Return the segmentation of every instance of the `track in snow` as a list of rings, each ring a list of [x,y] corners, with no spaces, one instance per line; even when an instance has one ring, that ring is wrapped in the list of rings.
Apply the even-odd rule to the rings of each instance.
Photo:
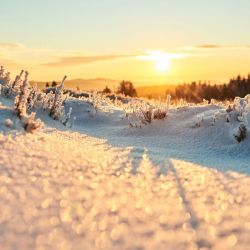
[[[216,170],[177,160],[168,160],[158,168],[149,161],[146,155],[142,157],[141,162],[136,170],[132,171],[133,167],[129,149],[120,149],[109,146],[105,141],[76,133],[62,132],[55,130],[49,130],[32,135],[18,133],[15,135],[0,135],[0,249],[138,249],[248,249],[250,244],[250,195],[248,191],[250,184],[250,177],[232,172],[222,173]]]

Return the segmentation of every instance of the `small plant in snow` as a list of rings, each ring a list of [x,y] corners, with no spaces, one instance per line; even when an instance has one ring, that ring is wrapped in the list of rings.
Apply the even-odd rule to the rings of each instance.
[[[160,103],[160,104],[156,106],[157,107],[153,109],[153,119],[155,120],[159,120],[163,119],[167,117],[168,111],[170,107],[171,103],[171,97],[172,96],[168,95],[167,94],[166,105]]]
[[[88,101],[93,107],[95,111],[96,114],[97,112],[97,111],[100,106],[100,98],[96,91],[95,91],[89,95]]]
[[[246,137],[247,133],[247,131],[246,127],[242,122],[238,128],[238,129],[234,135],[235,139],[239,142],[243,141]]]
[[[64,77],[60,85],[56,87],[53,103],[51,108],[50,111],[49,115],[55,120],[60,120],[61,118],[63,106],[63,102],[65,101],[65,97],[63,93],[64,83],[67,77],[68,76],[64,76]]]
[[[37,89],[35,87],[31,87],[29,91],[29,94],[27,100],[27,110],[30,114],[32,111],[32,109],[33,111],[37,102],[38,94],[38,93]]]
[[[14,104],[14,109],[17,113],[17,116],[20,118],[26,115],[27,102],[28,94],[29,96],[28,80],[28,76],[29,74],[26,70],[25,74],[25,78],[20,88],[20,90],[19,94],[15,97]]]
[[[39,109],[48,111],[50,116],[56,120],[60,120],[64,124],[68,123],[70,119],[70,115],[71,111],[65,115],[63,105],[67,97],[67,96],[63,94],[64,90],[63,87],[66,76],[63,79],[61,84],[55,88],[55,93],[44,93],[40,91],[35,87],[29,85],[28,80],[28,72],[21,71],[19,75],[17,75],[13,83],[11,83],[10,74],[9,72],[5,73],[5,69],[2,65],[0,68],[0,94],[8,98],[14,97],[14,109],[16,112],[18,117],[24,124],[25,130],[26,128],[29,132],[39,126],[35,121],[33,111]],[[25,72],[24,80],[22,80],[22,76]]]
[[[244,98],[236,97],[234,101],[234,108],[237,113],[237,120],[240,122],[244,121],[247,114],[247,112],[249,109],[249,107],[250,105],[248,96],[247,96]]]
[[[200,114],[196,116],[196,120],[194,126],[192,127],[196,128],[200,127],[202,122],[204,121],[204,114]]]
[[[62,119],[62,124],[66,126],[70,126],[71,127],[73,123],[72,119],[70,123],[70,121],[72,112],[72,107],[70,107],[68,113],[65,115],[63,121]]]
[[[21,78],[24,72],[23,70],[22,70],[19,75],[17,75],[13,83],[11,84],[9,84],[8,88],[5,92],[5,96],[8,98],[9,98],[14,94],[18,94],[20,90],[20,85],[21,87],[22,82]]]
[[[42,126],[42,122],[40,120],[36,120],[35,117],[36,113],[34,112],[33,112],[29,115],[28,115],[21,117],[21,121],[23,126],[25,130],[25,131],[30,133]]]
[[[7,72],[4,78],[5,82],[5,84],[7,87],[10,83],[11,78],[10,77],[10,72]]]
[[[0,79],[1,91],[1,95],[6,96],[7,96],[7,93],[11,87],[10,80],[11,82],[10,73],[11,72],[6,72],[5,74],[5,70],[3,66],[1,66],[0,71]]]
[[[231,105],[229,104],[227,108],[226,107],[226,112],[229,113],[233,111],[233,109]]]
[[[188,103],[183,99],[181,98],[179,101],[178,109],[182,109],[182,110],[186,111],[188,107]]]
[[[171,103],[171,95],[168,94],[166,100],[167,105],[166,109],[169,110]]]
[[[247,96],[243,98],[237,97],[234,100],[233,104],[227,104],[226,112],[227,112],[229,118],[230,118],[239,122],[243,122],[246,123],[247,121],[246,117],[250,109],[250,95],[247,95]]]
[[[1,84],[4,83],[4,79],[3,81],[4,75],[4,67],[2,66],[0,66],[0,82]]]
[[[150,106],[147,107],[147,105],[145,108],[141,108],[137,114],[142,123],[146,125],[147,124],[152,122],[154,118],[154,112],[152,107]]]
[[[141,127],[141,125],[137,122],[133,122],[130,120],[135,120],[135,118],[139,119],[139,123],[146,125],[151,123],[155,120],[159,120],[163,119],[167,117],[168,110],[170,106],[170,102],[171,98],[172,97],[168,96],[166,105],[160,104],[156,106],[156,105],[149,104],[148,102],[140,103],[136,103],[128,105],[125,109],[125,114],[129,121],[129,125],[132,127]],[[133,111],[131,113],[130,109],[131,110]]]
[[[29,89],[28,78],[29,73],[26,70],[25,74],[25,78],[20,87],[20,91],[18,95],[16,97],[14,101],[14,109],[17,113],[18,118],[21,120],[22,125],[24,128],[26,132],[33,132],[33,131],[41,126],[41,122],[39,120],[35,120],[35,113],[31,113],[31,115],[28,115],[27,112],[28,98],[30,91]]]
[[[21,70],[20,74],[16,76],[16,77],[13,83],[12,84],[12,89],[18,89],[20,87],[22,80],[21,79],[24,72],[24,70]]]

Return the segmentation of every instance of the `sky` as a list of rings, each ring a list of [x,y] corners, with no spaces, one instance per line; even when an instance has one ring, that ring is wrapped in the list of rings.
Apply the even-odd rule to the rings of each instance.
[[[45,0],[41,1],[27,0],[9,0],[1,2],[0,15],[1,30],[0,35],[0,61],[7,69],[15,74],[23,68],[29,70],[31,78],[38,81],[49,81],[61,79],[66,73],[70,79],[79,78],[103,78],[121,80],[130,80],[137,84],[172,84],[195,80],[208,80],[222,82],[238,74],[247,75],[250,71],[250,34],[249,30],[250,18],[250,0],[111,0]]]

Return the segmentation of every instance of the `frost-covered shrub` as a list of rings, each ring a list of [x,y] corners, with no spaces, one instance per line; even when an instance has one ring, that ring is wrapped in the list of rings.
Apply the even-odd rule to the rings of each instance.
[[[26,115],[27,104],[28,94],[29,96],[28,80],[28,76],[29,74],[26,70],[25,74],[25,78],[21,85],[19,94],[15,97],[14,102],[14,109],[17,113],[17,116],[20,118]]]
[[[0,90],[1,90],[0,94],[4,96],[4,97],[11,98],[12,96],[14,97],[19,94],[20,90],[20,86],[22,83],[22,82],[21,78],[24,71],[22,70],[20,74],[16,76],[16,77],[13,83],[11,83],[10,73],[8,72],[5,73],[5,70],[3,66],[1,66],[0,71]]]
[[[215,125],[216,122],[220,120],[228,123],[230,122],[230,114],[228,113],[224,110],[220,110],[215,112],[214,111],[212,123],[211,125],[213,125],[211,126]]]
[[[137,114],[139,118],[143,124],[151,123],[153,121],[154,117],[154,112],[152,107],[150,105],[149,107],[143,108],[140,109]]]
[[[66,98],[64,94],[63,93],[64,83],[67,77],[68,76],[64,76],[64,77],[60,85],[56,87],[55,93],[54,96],[53,103],[50,110],[49,114],[52,118],[56,120],[60,120],[63,110],[63,102],[64,102]]]
[[[38,119],[35,119],[35,117],[36,113],[34,112],[33,112],[29,115],[28,115],[21,117],[21,121],[23,126],[25,130],[25,131],[30,133],[39,128],[42,126],[42,122]]]
[[[240,122],[247,122],[246,117],[248,113],[250,110],[250,95],[247,95],[247,96],[243,98],[237,97],[234,100],[233,104],[228,104],[226,111],[228,114],[229,120],[231,119]]]
[[[124,104],[120,101],[119,100],[118,102],[116,97],[113,101],[110,97],[109,99],[109,96],[102,93],[99,93],[95,91],[91,93],[88,94],[90,95],[86,98],[81,98],[81,100],[87,101],[93,109],[89,112],[94,115],[99,111],[106,112],[112,112],[112,111],[111,107],[115,106],[118,107],[122,107],[123,105]]]
[[[1,64],[0,69],[0,78],[3,78],[4,74],[4,68]]]
[[[171,103],[171,97],[172,96],[168,95],[167,94],[166,103],[167,107],[166,105],[167,110],[169,110]]]
[[[26,132],[32,132],[38,128],[42,126],[40,120],[36,120],[35,117],[36,113],[32,111],[31,115],[27,114],[27,107],[29,107],[29,102],[33,102],[33,100],[29,99],[28,100],[31,90],[30,92],[28,81],[28,76],[29,74],[26,70],[25,74],[25,78],[20,86],[20,90],[14,101],[14,109],[17,113],[18,118],[21,120],[21,123]]]
[[[11,86],[10,81],[11,80],[10,76],[10,72],[6,72],[5,74],[5,70],[3,66],[1,66],[0,69],[0,81],[1,91],[1,95],[6,96],[6,94]]]
[[[31,110],[35,108],[39,108],[40,109],[44,112],[48,112],[49,116],[56,120],[60,121],[63,125],[65,125],[69,123],[70,117],[72,111],[70,111],[66,114],[65,112],[64,105],[69,94],[65,94],[64,87],[64,83],[67,77],[65,75],[61,83],[61,84],[50,90],[52,91],[48,92],[41,92],[39,91],[35,88],[31,88],[30,93],[28,99],[28,106],[29,110]]]
[[[166,102],[167,103],[161,104],[163,103],[158,104],[154,103],[149,103],[148,101],[142,100],[134,102],[131,101],[129,104],[125,105],[124,109],[127,119],[128,117],[129,125],[132,127],[141,127],[142,124],[145,125],[152,123],[155,120],[161,120],[167,117],[167,114],[170,106],[171,98],[172,97],[168,96]]]
[[[245,125],[242,123],[238,128],[238,129],[234,135],[235,139],[239,142],[243,141],[246,137],[247,133],[247,129]]]
[[[22,80],[21,81],[22,77],[22,76],[24,72],[24,70],[21,70],[20,74],[16,76],[16,77],[13,83],[12,84],[12,89],[18,89],[20,87]]]
[[[183,107],[187,106],[187,102],[183,99],[181,98],[179,102],[179,107]]]
[[[14,96],[18,94],[20,90],[20,86],[22,85],[22,76],[24,72],[23,70],[22,70],[19,75],[17,75],[13,83],[11,84],[9,84],[8,88],[5,92],[5,97],[10,98],[13,96]]]
[[[248,100],[244,98],[236,97],[234,101],[234,106],[235,112],[236,110],[238,114],[237,115],[237,120],[241,122],[243,121],[247,113]]]
[[[8,98],[14,98],[14,108],[24,127],[26,131],[32,131],[41,125],[35,119],[35,111],[40,110],[46,111],[52,118],[60,121],[64,124],[69,123],[71,111],[67,114],[65,114],[64,107],[63,105],[67,97],[68,96],[63,94],[63,87],[66,76],[64,77],[62,82],[59,86],[55,88],[55,93],[46,93],[42,92],[35,87],[30,85],[28,82],[28,77],[29,73],[22,70],[19,75],[16,76],[15,80],[11,83],[10,73],[5,71],[3,66],[0,67],[0,94]],[[22,80],[22,77],[25,72],[24,80]]]
[[[196,118],[195,123],[193,127],[196,128],[202,127],[201,126],[201,125],[204,120],[204,115],[202,114],[200,114],[196,116]]]
[[[65,114],[63,120],[62,119],[62,124],[65,126],[70,126],[71,127],[73,123],[72,119],[71,121],[72,107],[70,107],[68,113]]]
[[[6,83],[5,76],[4,72],[5,70],[3,66],[0,66],[0,83],[3,87]]]
[[[27,110],[30,114],[35,108],[35,104],[36,106],[39,91],[34,87],[30,87],[29,92],[29,94],[27,100]]]
[[[100,94],[99,96],[95,90],[94,92],[90,94],[88,98],[88,102],[92,105],[95,111],[96,113],[97,111],[100,106],[100,98],[101,100]]]

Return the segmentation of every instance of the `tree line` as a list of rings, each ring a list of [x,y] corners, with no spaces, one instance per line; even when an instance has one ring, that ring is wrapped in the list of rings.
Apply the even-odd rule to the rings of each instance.
[[[205,99],[211,101],[211,99],[222,100],[220,101],[234,99],[236,96],[243,97],[250,93],[250,73],[247,77],[243,77],[240,75],[234,78],[231,78],[228,83],[220,84],[212,84],[209,82],[204,81],[204,82],[200,81],[198,82],[194,81],[190,83],[186,83],[180,84],[171,89],[166,91],[166,97],[169,93],[174,100],[184,99],[188,102],[192,102],[196,103],[201,102]],[[134,97],[138,95],[132,82],[128,81],[122,81],[119,85],[116,93],[123,94],[126,96],[130,96]],[[106,87],[103,92],[106,93],[112,92]]]
[[[175,100],[183,99],[188,102],[192,102],[196,103],[201,102],[205,99],[210,101],[211,99],[222,100],[220,101],[234,99],[236,96],[243,97],[250,93],[250,73],[247,77],[243,77],[240,75],[234,78],[231,78],[228,83],[220,84],[212,84],[209,82],[204,81],[204,82],[200,81],[198,82],[194,81],[190,83],[186,83],[180,84],[171,89],[166,91],[166,96],[171,94],[172,99]],[[117,94],[122,94],[126,96],[136,97],[137,93],[136,89],[131,81],[121,81],[116,91]],[[112,92],[107,85],[103,90],[102,93],[109,94]],[[52,86],[56,86],[56,82],[52,82]],[[49,84],[46,85],[48,88]]]
[[[222,84],[211,84],[208,82],[195,82],[181,84],[176,86],[175,89],[166,93],[171,95],[173,99],[183,99],[189,102],[200,102],[204,99],[209,100],[214,99],[222,101],[228,99],[226,100],[234,99],[236,96],[243,97],[250,93],[250,73],[247,77],[243,77],[239,75],[235,78],[231,78],[228,83]]]

